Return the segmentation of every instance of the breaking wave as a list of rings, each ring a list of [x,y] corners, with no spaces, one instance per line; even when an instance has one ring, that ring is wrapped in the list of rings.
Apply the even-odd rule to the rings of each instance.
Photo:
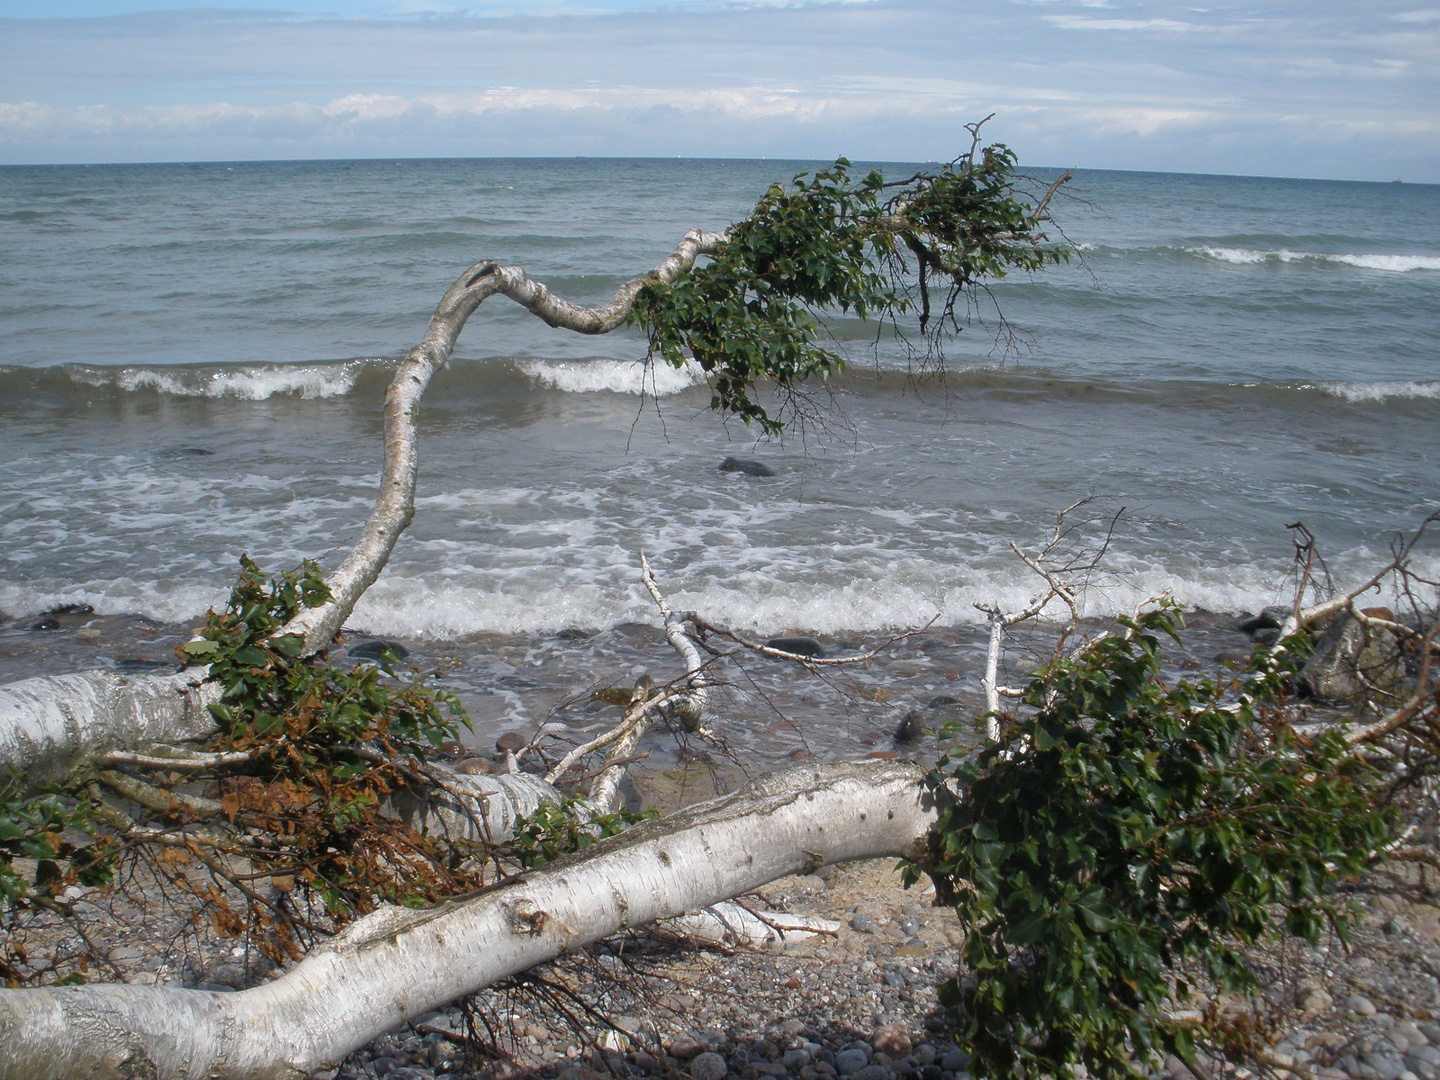
[[[519,361],[518,365],[524,373],[545,387],[564,392],[578,393],[604,391],[634,395],[648,394],[657,397],[679,393],[703,381],[705,375],[698,365],[691,363],[679,369],[663,364],[652,364],[640,361],[608,360],[598,359],[581,361],[556,361],[534,360]]]
[[[371,358],[330,363],[319,363],[190,366],[180,367],[128,367],[113,369],[94,367],[72,367],[67,369],[69,376],[76,384],[98,388],[110,387],[123,392],[151,391],[178,397],[231,398],[253,401],[262,401],[279,395],[294,395],[306,400],[341,397],[351,392],[365,368],[382,362]]]
[[[1362,269],[1396,273],[1405,273],[1415,271],[1440,271],[1440,256],[1408,254],[1367,254],[1300,252],[1283,249],[1264,250],[1247,248],[1202,245],[1183,248],[1188,253],[1234,265],[1255,265],[1301,263],[1342,265]]]

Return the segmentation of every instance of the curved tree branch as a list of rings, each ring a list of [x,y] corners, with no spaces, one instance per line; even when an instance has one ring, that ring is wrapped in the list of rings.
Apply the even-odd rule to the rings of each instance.
[[[590,309],[561,299],[519,267],[504,267],[488,260],[474,264],[459,277],[439,303],[422,340],[400,365],[386,393],[384,413],[384,460],[379,497],[349,555],[326,580],[333,596],[326,604],[305,610],[282,629],[281,634],[299,634],[305,638],[304,653],[314,653],[328,646],[367,588],[374,582],[389,559],[400,534],[412,522],[419,460],[416,415],[421,399],[432,377],[448,360],[467,321],[485,300],[498,293],[509,297],[550,325],[586,334],[604,334],[623,324],[640,289],[649,284],[672,282],[688,271],[698,257],[714,252],[726,234],[688,231],[673,253],[653,269],[626,282],[607,304]]]

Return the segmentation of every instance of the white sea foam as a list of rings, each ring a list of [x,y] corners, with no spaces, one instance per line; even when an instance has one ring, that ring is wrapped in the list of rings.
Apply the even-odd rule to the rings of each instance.
[[[152,390],[178,397],[234,398],[258,401],[285,394],[297,395],[307,400],[339,397],[349,393],[368,361],[358,360],[334,364],[266,364],[207,369],[124,368],[106,380],[92,369],[74,374],[77,381],[91,385],[103,385],[105,380],[124,391]]]
[[[1385,401],[1391,399],[1440,399],[1440,382],[1423,382],[1410,381],[1404,382],[1350,383],[1340,382],[1321,384],[1318,388],[1326,393],[1353,403]]]
[[[634,395],[647,394],[658,397],[679,393],[703,381],[705,375],[698,365],[690,362],[678,370],[667,364],[649,364],[638,361],[607,360],[565,361],[527,360],[517,364],[524,373],[547,387],[565,392],[580,393],[602,391]]]
[[[1237,265],[1252,265],[1270,263],[1312,262],[1319,264],[1337,264],[1364,269],[1398,273],[1440,270],[1440,256],[1407,254],[1365,254],[1300,252],[1283,249],[1264,250],[1203,245],[1183,248],[1186,252]]]

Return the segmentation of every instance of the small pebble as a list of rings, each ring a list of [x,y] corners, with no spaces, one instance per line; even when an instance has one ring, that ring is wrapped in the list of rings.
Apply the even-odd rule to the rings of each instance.
[[[965,1069],[970,1059],[965,1052],[956,1048],[946,1053],[939,1063],[942,1071],[954,1073]]]
[[[696,1080],[723,1080],[728,1071],[727,1063],[719,1054],[712,1051],[707,1051],[697,1055],[690,1063],[688,1071],[690,1076]]]

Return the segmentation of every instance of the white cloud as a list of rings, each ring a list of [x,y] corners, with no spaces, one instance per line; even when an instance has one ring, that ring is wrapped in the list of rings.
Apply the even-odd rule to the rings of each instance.
[[[1271,0],[1264,9],[1220,4],[1207,11],[1172,0],[1018,0],[1005,4],[927,0],[869,0],[853,3],[595,1],[612,14],[503,18],[492,3],[457,3],[489,14],[388,19],[225,11],[160,12],[106,19],[0,20],[0,102],[0,161],[551,154],[774,156],[921,160],[953,156],[965,121],[997,112],[989,131],[1032,161],[1093,166],[1320,175],[1362,169],[1378,178],[1440,179],[1440,148],[1401,131],[1432,122],[1440,75],[1440,40],[1426,11],[1379,19],[1345,0]],[[587,0],[556,0],[540,10],[574,9]],[[1353,140],[1353,152],[1337,152],[1332,139]]]
[[[1434,8],[1430,9],[1424,9],[1401,13],[1391,16],[1394,21],[1413,24],[1420,23],[1428,23],[1440,21],[1440,9]]]
[[[1098,19],[1072,15],[1046,15],[1045,21],[1066,30],[1109,31],[1147,31],[1184,32],[1196,29],[1195,25],[1165,18],[1137,19]]]

